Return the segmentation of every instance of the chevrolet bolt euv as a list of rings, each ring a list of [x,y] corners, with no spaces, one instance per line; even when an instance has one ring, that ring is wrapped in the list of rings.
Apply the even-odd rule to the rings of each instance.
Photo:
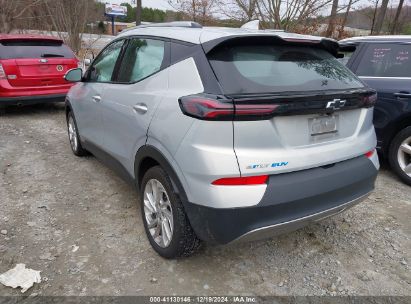
[[[67,72],[66,79],[77,83],[67,95],[67,121],[70,144],[74,154],[81,156],[89,152],[108,164],[139,190],[141,201],[141,212],[148,239],[156,252],[166,258],[191,255],[203,242],[218,244],[265,238],[297,228],[345,210],[362,200],[373,190],[379,164],[375,150],[376,140],[372,119],[375,92],[367,87],[351,72],[337,61],[339,44],[333,40],[272,31],[203,27],[191,21],[135,27],[124,32],[103,49],[83,76],[80,68]]]

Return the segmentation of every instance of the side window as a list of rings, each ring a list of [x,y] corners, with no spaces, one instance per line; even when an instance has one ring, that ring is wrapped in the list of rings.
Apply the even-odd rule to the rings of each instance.
[[[165,42],[160,40],[134,38],[130,40],[124,55],[118,77],[118,82],[129,83],[137,82],[161,70],[164,66],[165,52]]]
[[[115,42],[103,50],[93,63],[93,64],[90,68],[89,81],[94,82],[110,82],[112,77],[113,71],[122,48],[124,43],[124,39],[119,41]]]
[[[409,44],[374,43],[376,44],[369,44],[363,55],[362,59],[357,68],[356,73],[359,76],[384,77],[411,77],[411,45]]]

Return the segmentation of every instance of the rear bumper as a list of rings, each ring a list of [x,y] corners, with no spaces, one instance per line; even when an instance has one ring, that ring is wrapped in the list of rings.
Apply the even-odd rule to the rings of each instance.
[[[13,87],[7,80],[0,80],[0,106],[5,105],[31,104],[49,102],[55,102],[64,101],[66,96],[70,89],[74,85],[71,83],[54,85],[34,86],[17,86]]]
[[[185,208],[191,224],[200,239],[211,243],[224,244],[240,240],[250,240],[263,239],[271,236],[300,228],[310,223],[343,211],[361,201],[373,190],[375,181],[378,171],[372,162],[365,155],[329,166],[270,176],[266,191],[261,201],[256,205],[251,207],[219,209],[207,207],[191,203],[186,203]]]
[[[25,105],[42,103],[53,102],[64,102],[65,100],[66,94],[54,94],[52,95],[35,95],[31,96],[11,97],[0,97],[0,106],[15,105]]]

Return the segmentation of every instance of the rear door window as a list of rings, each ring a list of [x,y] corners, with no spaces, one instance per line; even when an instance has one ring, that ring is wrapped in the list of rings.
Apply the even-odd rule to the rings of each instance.
[[[121,67],[118,76],[118,82],[129,83],[137,82],[161,70],[165,64],[165,42],[160,40],[134,38],[129,41],[127,48],[123,57]]]
[[[307,91],[338,90],[353,88],[359,88],[364,86],[359,79],[331,54],[324,50],[307,46],[285,46],[263,45],[235,45],[214,50],[207,56],[226,94],[250,94]]]
[[[356,70],[356,75],[367,77],[411,77],[411,44],[379,43],[369,43]]]
[[[62,43],[58,41],[26,40],[10,40],[8,41],[1,41],[0,46],[0,59],[13,59],[36,58],[49,58],[53,57],[66,58],[75,58],[74,54],[69,47]]]

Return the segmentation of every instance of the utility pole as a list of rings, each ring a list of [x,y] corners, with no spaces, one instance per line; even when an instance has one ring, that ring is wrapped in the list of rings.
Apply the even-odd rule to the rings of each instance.
[[[136,26],[141,25],[142,9],[142,0],[137,0],[136,11]]]

